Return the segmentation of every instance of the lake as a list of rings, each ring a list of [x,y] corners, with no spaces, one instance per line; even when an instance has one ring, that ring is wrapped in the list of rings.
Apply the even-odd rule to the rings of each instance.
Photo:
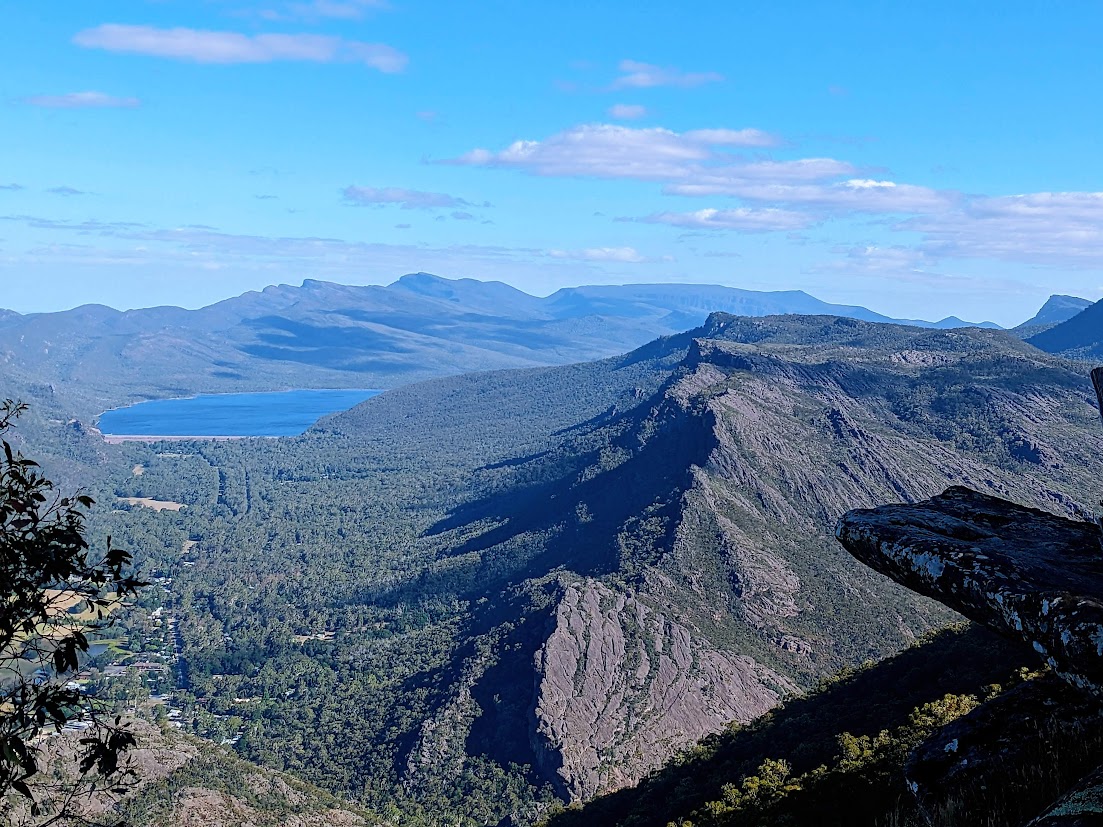
[[[146,401],[105,412],[100,416],[98,427],[105,436],[228,437],[261,436],[265,437],[288,436],[301,434],[323,416],[348,409],[382,391],[367,389],[296,390],[277,392],[206,394],[193,397]]]

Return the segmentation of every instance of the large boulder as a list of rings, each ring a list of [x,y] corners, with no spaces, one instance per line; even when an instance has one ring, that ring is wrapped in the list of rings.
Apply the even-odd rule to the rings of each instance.
[[[1077,687],[1103,696],[1103,551],[1098,524],[1069,520],[960,487],[953,487],[930,500],[910,505],[890,505],[849,512],[839,521],[835,535],[856,558],[911,589],[935,599],[978,622],[1029,643],[1062,678]]]

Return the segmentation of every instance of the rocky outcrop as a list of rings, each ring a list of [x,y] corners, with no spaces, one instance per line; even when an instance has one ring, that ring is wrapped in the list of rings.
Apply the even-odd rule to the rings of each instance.
[[[83,790],[68,801],[69,817],[58,817],[58,824],[140,824],[152,827],[360,827],[388,824],[294,777],[247,762],[221,746],[170,728],[163,730],[139,718],[126,722],[137,743],[123,755],[122,767],[126,772],[112,778],[121,786],[101,784]],[[39,760],[45,771],[32,779],[31,788],[44,813],[55,817],[77,781],[78,756],[85,751],[80,741],[87,733],[79,731],[49,737],[42,745]],[[12,798],[0,804],[0,824],[55,823],[45,815],[31,819],[22,799]]]
[[[609,588],[596,580],[584,580],[567,587],[555,614],[553,630],[536,657],[537,679],[533,741],[541,768],[567,798],[578,800],[636,782],[675,752],[734,721],[748,722],[775,706],[782,694],[796,687],[747,656],[723,653],[694,635],[688,628],[651,609],[638,598]]]
[[[910,753],[905,766],[905,777],[931,827],[952,827],[959,822],[963,811],[988,814],[990,824],[1023,824],[1096,767],[1103,744],[1103,708],[1094,697],[1070,686],[1050,673],[1015,686],[937,731]],[[1007,779],[1017,779],[1015,795],[1008,795]]]
[[[1029,643],[1062,678],[1077,687],[1103,696],[1103,552],[1098,525],[1066,519],[960,487],[952,487],[941,495],[916,505],[892,505],[847,513],[838,524],[837,537],[856,558],[913,590],[933,598],[974,620]]]
[[[1030,823],[1027,827],[1100,827],[1103,823],[1103,767],[1082,781],[1053,807],[1043,815]]]

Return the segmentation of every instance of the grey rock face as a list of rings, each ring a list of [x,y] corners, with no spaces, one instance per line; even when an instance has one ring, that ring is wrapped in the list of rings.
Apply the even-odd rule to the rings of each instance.
[[[612,589],[593,579],[568,586],[556,612],[554,629],[537,656],[534,745],[545,772],[568,798],[577,800],[634,783],[676,751],[725,726],[729,721],[748,722],[776,705],[782,692],[796,689],[789,682],[745,656],[722,653],[681,625],[654,611],[638,599]]]
[[[936,497],[914,505],[893,505],[847,513],[837,525],[837,538],[859,560],[915,591],[934,598],[974,620],[1029,643],[1060,676],[1073,685],[1103,696],[1103,552],[1098,525],[1066,519],[960,487],[953,487]]]

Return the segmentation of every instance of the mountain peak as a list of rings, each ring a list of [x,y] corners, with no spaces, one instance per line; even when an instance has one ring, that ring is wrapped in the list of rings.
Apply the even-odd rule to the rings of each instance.
[[[1034,317],[1019,326],[1023,328],[1041,325],[1052,325],[1061,323],[1069,320],[1084,310],[1093,303],[1088,300],[1068,295],[1054,294],[1049,297]]]
[[[1044,351],[1080,358],[1099,358],[1103,353],[1103,301],[1089,305],[1084,309],[1066,320],[1047,329],[1027,339],[1029,343]]]

